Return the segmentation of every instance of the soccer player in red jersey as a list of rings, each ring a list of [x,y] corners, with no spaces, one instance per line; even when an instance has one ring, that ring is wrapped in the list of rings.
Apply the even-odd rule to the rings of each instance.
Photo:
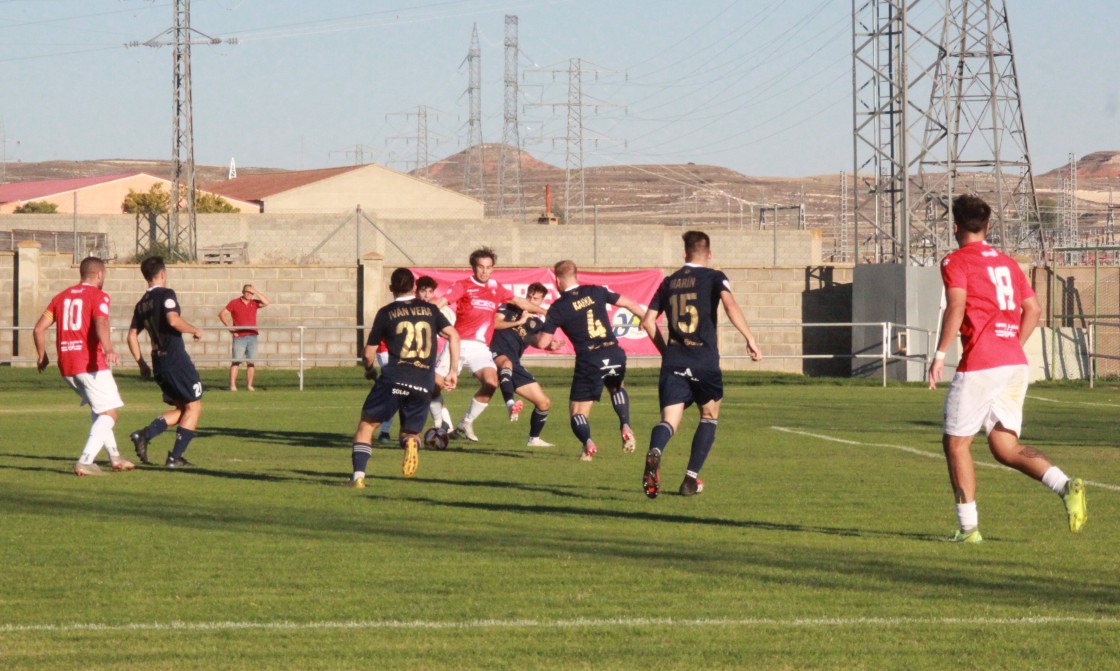
[[[464,363],[481,383],[467,412],[456,426],[455,437],[478,441],[472,422],[484,411],[498,386],[498,374],[489,347],[494,328],[494,315],[503,304],[511,303],[525,311],[535,314],[544,314],[546,310],[523,297],[517,297],[508,289],[489,277],[496,263],[497,253],[487,246],[472,251],[469,259],[473,275],[454,283],[447,294],[437,300],[436,306],[450,305],[456,316],[454,327],[460,338],[460,368]]]
[[[1023,405],[1028,385],[1028,365],[1023,347],[1040,319],[1041,306],[1017,262],[985,242],[992,209],[977,196],[963,195],[953,199],[954,234],[960,248],[943,259],[941,269],[947,303],[939,341],[929,373],[929,386],[932,390],[942,378],[946,353],[959,332],[963,351],[944,404],[943,442],[960,528],[949,540],[970,543],[981,543],[975,498],[976,480],[970,448],[974,435],[982,428],[987,432],[989,449],[998,462],[1038,480],[1061,497],[1066,507],[1070,532],[1079,532],[1087,517],[1084,484],[1080,478],[1069,478],[1039,450],[1019,443]]]
[[[110,297],[102,290],[106,272],[104,263],[97,257],[87,257],[80,264],[80,283],[63,291],[54,297],[34,327],[33,334],[37,355],[37,368],[41,373],[49,363],[46,347],[46,331],[52,324],[56,324],[56,346],[59,368],[63,377],[81,398],[81,405],[90,405],[92,424],[86,444],[73,472],[78,476],[104,474],[94,461],[103,446],[108,451],[114,472],[134,470],[134,465],[120,456],[113,430],[123,403],[108,363],[119,364],[121,360],[110,341]]]

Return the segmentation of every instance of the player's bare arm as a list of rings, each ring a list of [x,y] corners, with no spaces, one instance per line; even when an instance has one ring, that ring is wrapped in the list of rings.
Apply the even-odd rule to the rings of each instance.
[[[967,293],[964,288],[954,287],[947,290],[947,305],[938,342],[937,348],[929,372],[929,389],[935,389],[937,383],[943,379],[944,363],[944,356],[956,337],[963,322]]]
[[[1024,347],[1038,324],[1040,319],[1042,308],[1037,298],[1033,296],[1022,301],[1022,311],[1019,336],[1020,345]]]
[[[444,376],[443,389],[449,391],[454,390],[457,383],[457,372],[459,368],[460,339],[457,331],[453,327],[448,326],[439,333],[448,341],[448,349],[450,370],[446,376]]]
[[[151,370],[147,363],[143,357],[138,338],[138,329],[130,328],[126,339],[129,351],[140,370],[141,379],[148,379],[151,375]]]
[[[194,340],[201,340],[204,334],[203,330],[193,326],[187,322],[177,312],[168,312],[166,316],[169,325],[181,333],[192,335]]]
[[[731,292],[724,290],[721,294],[721,299],[726,315],[746,341],[748,354],[753,361],[760,361],[763,357],[761,350],[749,326],[742,310]]]
[[[524,297],[514,297],[510,302],[524,311],[535,314],[543,315],[547,313],[547,309],[539,305],[533,303]]]
[[[41,373],[49,364],[49,357],[46,350],[46,331],[54,322],[53,314],[48,311],[42,314],[33,329],[33,338],[36,350],[37,358],[37,370]]]
[[[646,311],[635,301],[621,294],[615,304],[615,305],[627,309],[636,316],[640,320],[644,318]]]
[[[545,345],[541,345],[541,340],[544,333],[538,333],[527,340],[528,344],[539,349],[555,351],[567,344],[566,340],[560,338],[556,338],[549,334],[549,342]]]
[[[107,361],[113,365],[119,365],[121,361],[119,354],[115,350],[111,341],[111,331],[109,319],[102,315],[95,315],[93,318],[94,329]]]
[[[496,313],[494,319],[494,327],[495,331],[508,329],[523,325],[531,318],[529,314],[523,311],[521,315],[518,319],[511,321],[507,321],[504,315],[500,312]]]
[[[664,353],[666,345],[663,335],[657,325],[657,320],[662,313],[660,310],[650,309],[641,317],[640,326],[654,344],[659,353]]]

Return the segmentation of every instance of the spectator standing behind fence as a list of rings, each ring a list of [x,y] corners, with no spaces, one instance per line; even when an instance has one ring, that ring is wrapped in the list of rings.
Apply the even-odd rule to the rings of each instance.
[[[257,324],[257,310],[269,305],[271,301],[250,284],[245,284],[239,297],[230,301],[218,315],[221,322],[228,327],[233,336],[232,349],[232,360],[229,370],[229,391],[237,391],[237,380],[240,361],[245,360],[247,369],[247,390],[254,391],[255,360],[257,348],[258,331],[254,328]]]

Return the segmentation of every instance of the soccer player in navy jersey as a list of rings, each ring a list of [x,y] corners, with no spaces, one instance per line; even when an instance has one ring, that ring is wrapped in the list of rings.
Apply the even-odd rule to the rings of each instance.
[[[685,408],[696,403],[701,418],[693,437],[690,459],[679,491],[684,497],[702,493],[704,485],[698,476],[714,443],[723,391],[717,328],[717,312],[721,301],[728,318],[746,341],[748,355],[755,361],[762,360],[762,353],[731,290],[729,281],[724,272],[707,267],[712,257],[709,236],[701,231],[690,231],[683,234],[685,265],[662,282],[641,322],[642,326],[663,356],[659,380],[660,423],[652,429],[643,478],[643,488],[648,498],[654,498],[660,493],[660,462],[666,446],[679,427]],[[662,335],[656,323],[661,313],[666,313],[668,339]]]
[[[147,454],[149,442],[172,426],[178,425],[175,442],[164,463],[167,468],[182,468],[190,465],[183,455],[195,435],[202,410],[203,387],[198,373],[184,345],[183,334],[189,334],[197,341],[203,337],[203,330],[193,326],[182,318],[176,293],[167,286],[167,270],[162,257],[151,257],[141,262],[141,271],[149,286],[147,291],[136,305],[127,338],[128,347],[144,378],[153,374],[163,393],[163,401],[174,407],[155,419],[145,428],[129,434],[142,463],[150,464]],[[146,331],[151,342],[152,368],[144,361],[137,336],[141,330]]]
[[[380,424],[394,415],[400,415],[400,444],[404,451],[402,472],[405,477],[413,477],[418,465],[419,436],[425,425],[435,381],[435,367],[437,355],[437,336],[447,337],[450,369],[444,379],[444,389],[453,390],[457,380],[460,341],[457,332],[437,306],[414,297],[415,280],[409,268],[398,268],[391,274],[390,287],[395,299],[379,309],[374,319],[363,353],[363,362],[369,372],[375,364],[377,347],[384,341],[389,358],[364,402],[352,446],[353,473],[348,485],[355,488],[365,488],[366,465],[372,454],[372,439]]]
[[[499,388],[506,403],[510,421],[517,421],[524,404],[514,396],[519,394],[535,406],[530,418],[530,427],[527,445],[531,447],[548,447],[553,446],[540,438],[551,406],[551,401],[535,378],[521,363],[521,356],[529,345],[536,346],[544,323],[542,317],[526,312],[514,304],[506,303],[495,316],[495,330],[490,343],[491,354],[499,372]],[[542,283],[534,282],[527,287],[526,300],[539,306],[547,295],[547,289]],[[548,349],[560,349],[565,341],[553,338]]]
[[[948,540],[964,543],[982,543],[975,498],[976,482],[970,447],[974,436],[982,427],[987,433],[990,453],[1001,463],[1039,481],[1064,500],[1070,532],[1078,533],[1087,519],[1084,481],[1069,477],[1039,450],[1019,443],[1023,403],[1028,386],[1028,361],[1023,348],[1040,317],[1041,306],[1018,263],[985,242],[992,208],[978,196],[962,195],[952,200],[954,235],[960,248],[943,258],[941,269],[947,304],[938,344],[929,373],[929,385],[932,390],[943,377],[946,353],[960,332],[963,351],[945,401],[943,421],[943,446],[956,503],[959,528]]]
[[[627,358],[614,333],[606,305],[611,304],[627,309],[640,319],[644,314],[642,307],[633,300],[601,286],[579,284],[576,264],[569,259],[555,263],[554,270],[561,295],[550,307],[536,347],[548,349],[557,329],[563,329],[576,352],[576,358],[569,399],[571,428],[582,446],[581,461],[591,461],[598,450],[592,438],[588,417],[593,403],[600,400],[604,385],[610,394],[612,405],[619,418],[624,452],[632,452],[635,448],[635,439],[630,426],[629,397],[624,385]]]

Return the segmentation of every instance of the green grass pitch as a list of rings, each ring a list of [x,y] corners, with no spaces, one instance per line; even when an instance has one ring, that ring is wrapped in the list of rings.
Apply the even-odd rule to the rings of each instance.
[[[704,471],[705,493],[688,499],[675,494],[689,453],[695,411],[665,452],[662,497],[649,501],[640,490],[643,453],[657,413],[655,373],[635,370],[629,382],[638,451],[624,455],[610,403],[598,404],[590,417],[600,456],[582,464],[566,418],[567,371],[553,369],[539,376],[556,403],[544,435],[556,448],[525,448],[528,415],[511,425],[499,400],[475,423],[482,442],[422,453],[416,478],[401,477],[400,450],[375,446],[365,490],[348,490],[350,442],[366,387],[358,369],[309,371],[301,393],[293,371],[261,370],[257,393],[221,391],[224,370],[208,371],[201,429],[188,454],[196,468],[173,473],[154,466],[100,478],[78,478],[69,473],[88,431],[88,416],[52,368],[41,376],[26,368],[0,370],[0,669],[668,668],[863,669],[1115,669],[1120,627],[1118,389],[1046,384],[1032,387],[1026,404],[1024,440],[1088,483],[1090,519],[1081,535],[1069,534],[1060,499],[1024,476],[994,466],[981,437],[975,444],[983,545],[965,547],[941,541],[956,527],[938,428],[944,390],[851,383],[808,383],[792,377],[730,374],[715,447]],[[157,388],[125,372],[117,376],[126,404],[115,432],[127,458],[133,455],[127,435],[162,411]],[[448,402],[460,416],[474,388],[467,382]],[[154,458],[170,449],[170,432],[153,443]]]

